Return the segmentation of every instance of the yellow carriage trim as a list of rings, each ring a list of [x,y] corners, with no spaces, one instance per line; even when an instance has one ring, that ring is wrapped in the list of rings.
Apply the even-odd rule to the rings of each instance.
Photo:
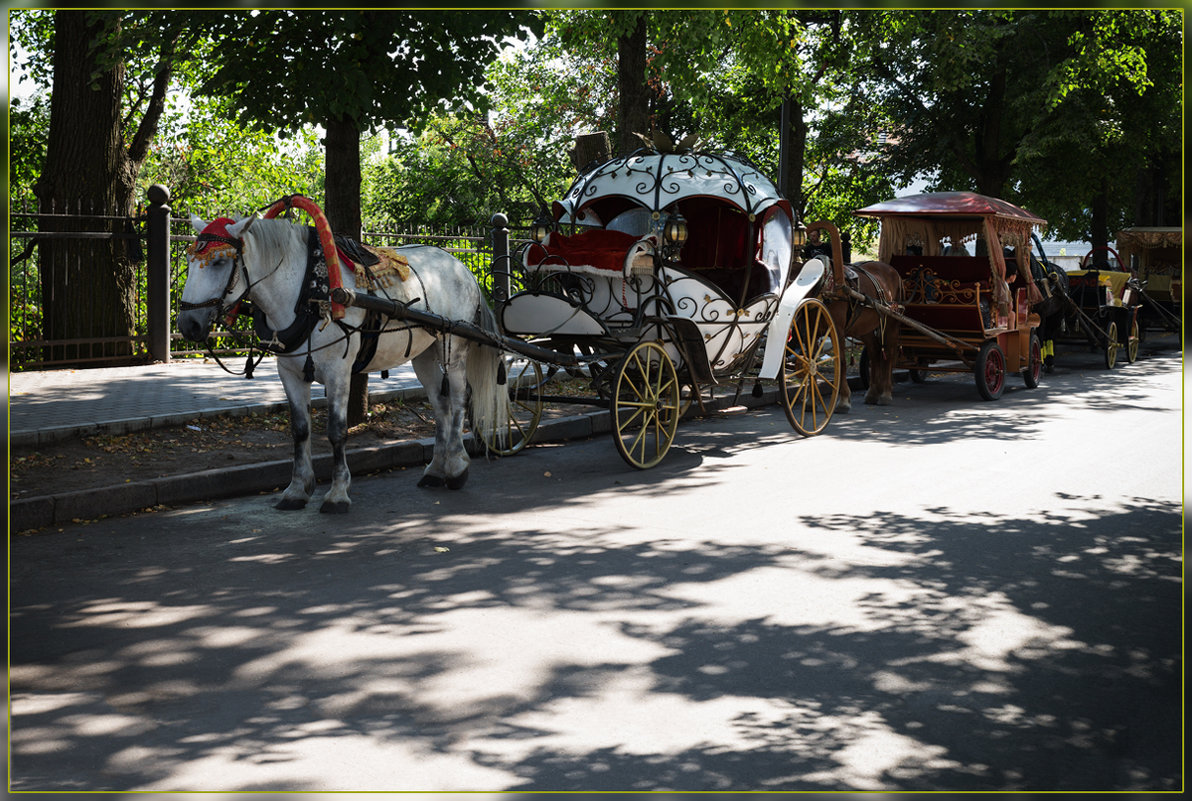
[[[1107,304],[1122,307],[1126,289],[1127,282],[1132,276],[1127,271],[1095,270],[1078,270],[1066,271],[1069,278],[1082,278],[1092,275],[1096,276],[1097,284],[1107,288],[1108,292]]]

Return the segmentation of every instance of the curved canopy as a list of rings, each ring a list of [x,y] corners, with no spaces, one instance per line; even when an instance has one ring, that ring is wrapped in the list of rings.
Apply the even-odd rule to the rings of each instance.
[[[971,192],[938,192],[902,197],[871,205],[854,212],[859,216],[871,217],[902,216],[991,217],[1028,223],[1033,227],[1047,225],[1045,220],[1007,201]]]
[[[780,206],[792,217],[790,203],[779,194],[775,184],[755,166],[738,157],[694,152],[664,153],[642,149],[628,156],[612,159],[576,179],[563,198],[553,204],[555,219],[576,222],[581,211],[601,200],[620,198],[653,212],[661,212],[679,201],[697,197],[712,198],[727,202],[749,215],[756,215],[773,205]]]
[[[947,253],[965,253],[964,244],[980,238],[984,240],[986,255],[992,271],[994,299],[1004,308],[1009,301],[1009,289],[1005,281],[1006,267],[1003,248],[1008,247],[1023,257],[1015,259],[1030,301],[1035,304],[1043,298],[1029,273],[1030,236],[1033,229],[1047,226],[1045,220],[1007,201],[971,192],[938,192],[902,197],[871,205],[856,211],[857,216],[880,218],[882,223],[878,252],[879,260],[889,263],[896,255],[911,252],[912,247],[925,256],[935,256]]]
[[[1180,247],[1182,243],[1182,227],[1132,227],[1120,230],[1117,234],[1117,242],[1119,250],[1129,247],[1134,248],[1147,248]]]

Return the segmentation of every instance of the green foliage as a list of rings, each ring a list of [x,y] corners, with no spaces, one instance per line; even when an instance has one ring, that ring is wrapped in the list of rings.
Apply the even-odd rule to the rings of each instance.
[[[41,172],[45,155],[46,135],[49,124],[49,96],[41,95],[22,102],[20,98],[13,99],[9,112],[9,128],[10,156],[8,177],[10,202],[14,205],[22,205],[27,202],[33,202],[32,187]]]
[[[10,63],[14,76],[40,86],[48,87],[52,78],[52,59],[54,38],[54,11],[43,9],[13,9],[9,15],[9,47]]]
[[[464,110],[433,115],[420,125],[420,133],[400,132],[393,138],[391,158],[366,169],[363,205],[365,218],[390,220],[405,224],[464,225],[487,224],[494,212],[504,212],[514,223],[524,223],[549,210],[549,204],[566,190],[576,174],[567,157],[575,134],[610,128],[615,110],[609,103],[616,77],[606,69],[615,65],[589,53],[568,53],[557,31],[550,31],[531,46],[506,49],[487,69],[486,80],[491,89],[486,99],[487,113]]]
[[[849,40],[857,59],[872,68],[858,95],[880,112],[882,126],[898,143],[883,150],[875,167],[901,183],[930,175],[932,189],[972,189],[1021,203],[1051,221],[1053,234],[1078,240],[1106,236],[1108,229],[1130,223],[1138,171],[1165,160],[1169,163],[1180,139],[1182,19],[1178,12],[1111,10],[1079,11],[1004,10],[926,12],[889,11],[850,15]],[[1107,203],[1107,218],[1093,232],[1090,208]]]
[[[400,137],[394,141],[390,157],[364,168],[362,184],[362,217],[372,224],[403,227],[473,224],[483,209],[483,188],[467,173],[467,166],[462,158],[454,158],[450,147],[433,141],[433,135],[428,134],[420,138]]]
[[[1048,74],[1049,108],[1039,116],[1044,123],[1025,140],[1019,154],[1023,196],[1036,212],[1047,218],[1053,235],[1082,242],[1139,223],[1136,193],[1140,175],[1152,173],[1159,175],[1158,194],[1166,197],[1173,212],[1181,194],[1178,166],[1182,155],[1182,20],[1177,12],[1096,12],[1064,15],[1071,29],[1064,58]],[[1094,231],[1088,208],[1097,198],[1105,198],[1106,231]]]
[[[318,198],[322,193],[323,168],[321,148],[316,134],[310,129],[302,131],[299,136],[285,141],[259,130],[245,129],[236,122],[225,101],[198,99],[193,101],[173,103],[163,118],[159,135],[146,161],[141,178],[144,187],[158,182],[170,188],[174,213],[183,215],[193,212],[207,219],[218,214],[247,213],[260,208],[283,195],[299,193]]]
[[[263,10],[209,14],[206,29],[224,43],[211,54],[212,70],[201,86],[201,94],[234,98],[246,124],[272,131],[298,132],[305,126],[333,121],[352,121],[363,131],[399,122],[411,127],[443,107],[446,100],[478,104],[484,69],[497,53],[501,40],[536,22],[534,17],[523,12],[485,11],[352,11],[344,12]]]

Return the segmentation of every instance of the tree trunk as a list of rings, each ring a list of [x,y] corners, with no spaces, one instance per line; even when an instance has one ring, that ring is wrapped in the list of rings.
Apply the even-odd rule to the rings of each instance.
[[[619,154],[626,155],[641,147],[641,142],[633,133],[651,134],[649,115],[649,88],[646,82],[646,22],[648,12],[639,12],[634,30],[618,39],[618,75],[619,105],[617,138]]]
[[[325,200],[325,212],[332,231],[359,240],[362,233],[361,204],[360,194],[361,186],[360,132],[357,124],[351,120],[340,119],[326,122]],[[348,401],[347,420],[349,426],[354,426],[366,421],[369,407],[368,390],[368,374],[362,372],[352,376]]]
[[[1003,141],[1002,121],[1006,113],[1006,70],[1004,54],[999,50],[996,62],[998,66],[990,79],[985,100],[979,115],[979,122],[974,138],[974,159],[978,167],[977,185],[981,193],[993,197],[1001,197],[1010,173],[1009,160],[1002,157]]]
[[[86,11],[60,11],[55,14],[55,43],[53,85],[45,167],[34,189],[43,215],[78,211],[105,217],[131,214],[136,169],[127,158],[122,137],[121,100],[124,83],[124,64],[101,65],[92,44],[119,26],[119,15],[89,19]],[[44,315],[42,337],[47,340],[131,337],[135,332],[135,273],[125,240],[44,239],[38,250]],[[115,342],[93,346],[59,346],[45,355],[50,359],[63,360],[131,356],[130,342]],[[40,222],[42,232],[110,231],[123,234],[125,226],[114,220],[49,217]]]
[[[1102,180],[1098,191],[1091,204],[1090,236],[1090,243],[1094,251],[1093,260],[1094,264],[1099,266],[1107,263],[1109,256],[1108,252],[1104,249],[1108,244],[1108,211],[1109,203],[1106,182]]]
[[[805,161],[805,151],[808,126],[804,116],[804,109],[801,103],[793,97],[788,97],[784,102],[784,113],[780,115],[780,125],[785,123],[786,131],[780,131],[780,161],[783,171],[779,177],[785,196],[791,203],[797,220],[804,219],[806,200],[803,195],[803,176]]]
[[[611,148],[607,132],[599,132],[576,135],[574,142],[574,146],[570,153],[571,161],[577,172],[582,172],[589,164],[606,162],[610,157]]]

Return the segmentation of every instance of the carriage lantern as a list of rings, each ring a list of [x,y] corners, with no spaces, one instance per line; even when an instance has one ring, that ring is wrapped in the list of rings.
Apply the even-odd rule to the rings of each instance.
[[[543,215],[535,219],[531,227],[531,238],[536,242],[540,244],[545,240],[552,228],[552,221]]]
[[[792,245],[798,253],[806,243],[807,239],[807,229],[801,220],[792,229]]]
[[[688,237],[688,230],[685,218],[684,218],[677,212],[669,216],[663,230],[664,239],[668,245],[680,247],[685,243]]]

